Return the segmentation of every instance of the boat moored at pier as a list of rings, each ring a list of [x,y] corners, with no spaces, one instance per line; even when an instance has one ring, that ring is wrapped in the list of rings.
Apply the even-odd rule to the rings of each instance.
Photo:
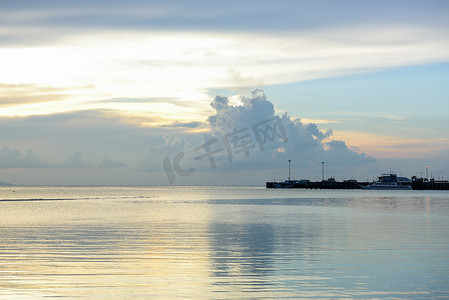
[[[413,189],[412,185],[412,181],[408,178],[404,177],[399,177],[395,174],[388,174],[381,174],[383,175],[378,177],[379,180],[371,184],[367,185],[363,187],[364,189],[375,190],[411,190]]]

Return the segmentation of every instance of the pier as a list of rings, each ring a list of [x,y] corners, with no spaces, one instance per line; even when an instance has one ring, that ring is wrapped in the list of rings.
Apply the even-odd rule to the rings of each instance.
[[[446,180],[440,180],[428,179],[412,177],[412,186],[413,190],[449,190],[449,182]]]
[[[289,158],[288,163],[288,180],[278,182],[274,181],[266,182],[266,188],[303,189],[365,189],[388,190],[449,190],[449,180],[437,180],[428,177],[428,166],[426,166],[426,178],[419,178],[413,175],[410,179],[406,177],[398,176],[390,171],[390,174],[383,174],[378,177],[378,181],[368,182],[359,182],[353,179],[350,180],[336,181],[334,177],[331,177],[326,180],[324,178],[324,169],[325,161],[321,162],[322,168],[322,180],[313,182],[307,179],[297,180],[291,180],[291,161]]]
[[[359,182],[355,180],[351,180],[337,181],[333,178],[326,180],[313,182],[308,180],[288,180],[281,182],[272,181],[270,182],[266,182],[266,188],[276,188],[299,189],[362,189],[372,183],[369,182]],[[449,181],[445,180],[438,180],[412,177],[411,185],[413,190],[449,190]]]
[[[270,182],[266,182],[266,188],[275,188],[304,189],[362,189],[370,183],[366,182],[359,182],[355,180],[351,180],[337,181],[333,178],[330,178],[327,180],[312,182],[308,180],[289,180],[282,182],[276,182],[274,181]]]

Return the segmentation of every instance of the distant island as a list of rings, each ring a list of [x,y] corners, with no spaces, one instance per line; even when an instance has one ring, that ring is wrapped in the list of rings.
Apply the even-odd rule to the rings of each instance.
[[[0,186],[13,186],[14,184],[7,183],[3,182],[0,182]]]

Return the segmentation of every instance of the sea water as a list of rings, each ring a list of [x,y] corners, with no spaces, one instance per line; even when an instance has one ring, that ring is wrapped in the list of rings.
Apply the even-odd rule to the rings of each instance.
[[[0,187],[0,299],[37,299],[49,297],[100,299],[123,299],[192,298],[197,299],[300,298],[343,299],[347,298],[424,299],[449,298],[449,191],[375,191],[353,190],[279,190],[242,186],[210,187],[14,187]]]

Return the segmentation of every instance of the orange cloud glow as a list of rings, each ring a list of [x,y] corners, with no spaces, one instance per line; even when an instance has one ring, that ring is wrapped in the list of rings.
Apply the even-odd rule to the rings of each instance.
[[[334,132],[334,138],[345,141],[349,147],[355,150],[366,153],[368,155],[378,158],[422,158],[423,156],[436,155],[442,155],[449,146],[449,139],[443,138],[429,139],[407,138],[363,132],[347,131]]]

